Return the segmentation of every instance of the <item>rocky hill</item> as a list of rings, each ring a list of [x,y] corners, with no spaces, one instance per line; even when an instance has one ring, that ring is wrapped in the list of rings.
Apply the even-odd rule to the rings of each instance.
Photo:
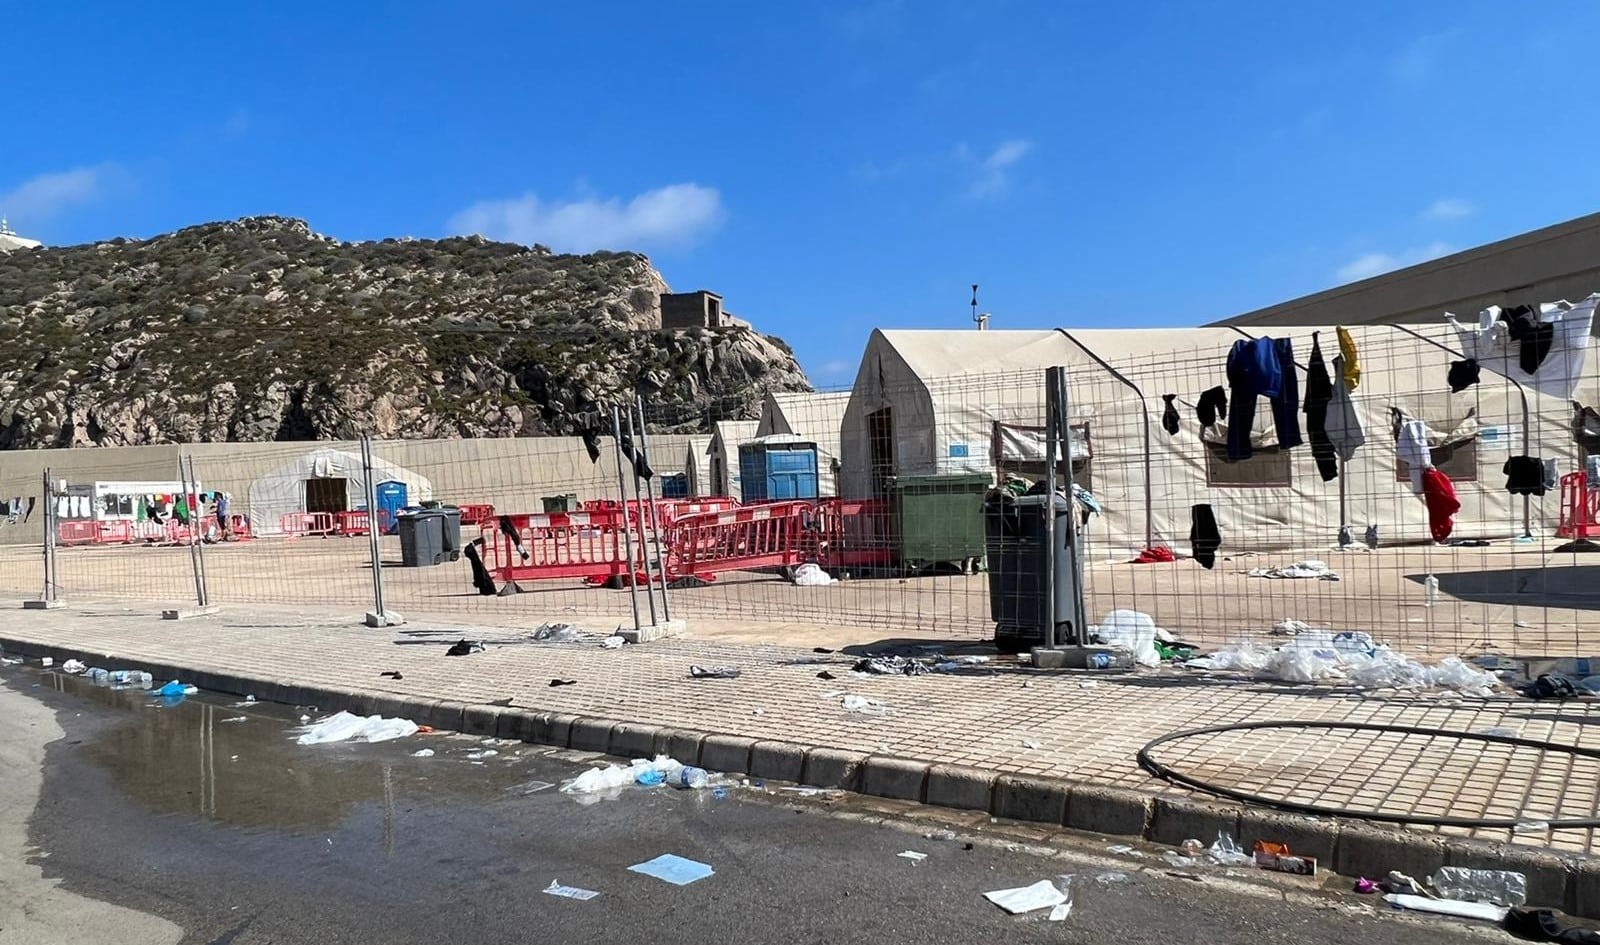
[[[782,341],[742,328],[662,332],[658,295],[668,287],[646,257],[631,253],[572,255],[474,237],[347,243],[316,234],[302,221],[276,216],[196,226],[152,238],[0,254],[0,449],[206,441],[519,436],[575,433],[583,414],[611,398],[641,393],[666,433],[704,428],[707,418],[755,417],[765,391],[809,389],[802,370]]]

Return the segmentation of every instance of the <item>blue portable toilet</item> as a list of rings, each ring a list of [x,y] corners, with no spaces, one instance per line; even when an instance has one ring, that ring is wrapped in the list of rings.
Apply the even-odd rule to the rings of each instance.
[[[399,512],[407,506],[408,494],[406,485],[402,482],[386,481],[376,485],[374,490],[376,499],[379,530],[381,534],[394,534],[397,527]]]
[[[667,499],[683,499],[688,497],[687,477],[685,473],[664,474],[660,477],[661,497]]]
[[[743,501],[747,502],[818,499],[818,450],[815,443],[786,435],[775,435],[743,443],[739,446],[739,456]]]

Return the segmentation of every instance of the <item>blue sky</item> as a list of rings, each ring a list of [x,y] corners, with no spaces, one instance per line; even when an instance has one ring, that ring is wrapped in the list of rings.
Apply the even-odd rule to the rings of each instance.
[[[1591,38],[1600,31],[1600,3],[1047,2],[675,3],[619,1],[608,4],[273,4],[203,15],[179,4],[14,4],[5,13],[7,94],[0,102],[0,208],[18,231],[54,244],[156,232],[259,212],[303,216],[319,231],[346,239],[471,232],[570,249],[637,249],[650,253],[673,287],[720,290],[730,310],[789,340],[819,385],[848,382],[871,327],[965,327],[973,281],[997,327],[1193,325],[1600,209],[1600,132]]]

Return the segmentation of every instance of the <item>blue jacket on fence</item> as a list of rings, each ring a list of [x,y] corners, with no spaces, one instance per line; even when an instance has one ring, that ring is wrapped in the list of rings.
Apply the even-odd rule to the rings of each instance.
[[[1272,403],[1279,448],[1288,449],[1302,444],[1298,415],[1298,384],[1291,339],[1262,338],[1235,341],[1227,359],[1227,375],[1230,388],[1227,445],[1228,461],[1248,460],[1253,454],[1251,437],[1258,397],[1266,396]]]

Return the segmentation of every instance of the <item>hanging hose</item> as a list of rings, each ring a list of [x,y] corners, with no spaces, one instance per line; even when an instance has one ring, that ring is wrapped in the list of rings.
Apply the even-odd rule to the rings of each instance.
[[[1149,742],[1137,754],[1139,765],[1155,777],[1202,792],[1245,803],[1301,814],[1362,819],[1377,822],[1412,825],[1511,829],[1527,821],[1523,819],[1481,818],[1400,814],[1291,802],[1218,785],[1178,771],[1154,758],[1155,750],[1166,744],[1189,738],[1244,731],[1280,729],[1352,731],[1458,739],[1558,753],[1600,761],[1600,750],[1570,745],[1547,743],[1505,735],[1454,731],[1434,728],[1339,722],[1293,721],[1267,721],[1228,724],[1169,733]],[[1551,829],[1576,829],[1600,827],[1600,816],[1542,821]]]

